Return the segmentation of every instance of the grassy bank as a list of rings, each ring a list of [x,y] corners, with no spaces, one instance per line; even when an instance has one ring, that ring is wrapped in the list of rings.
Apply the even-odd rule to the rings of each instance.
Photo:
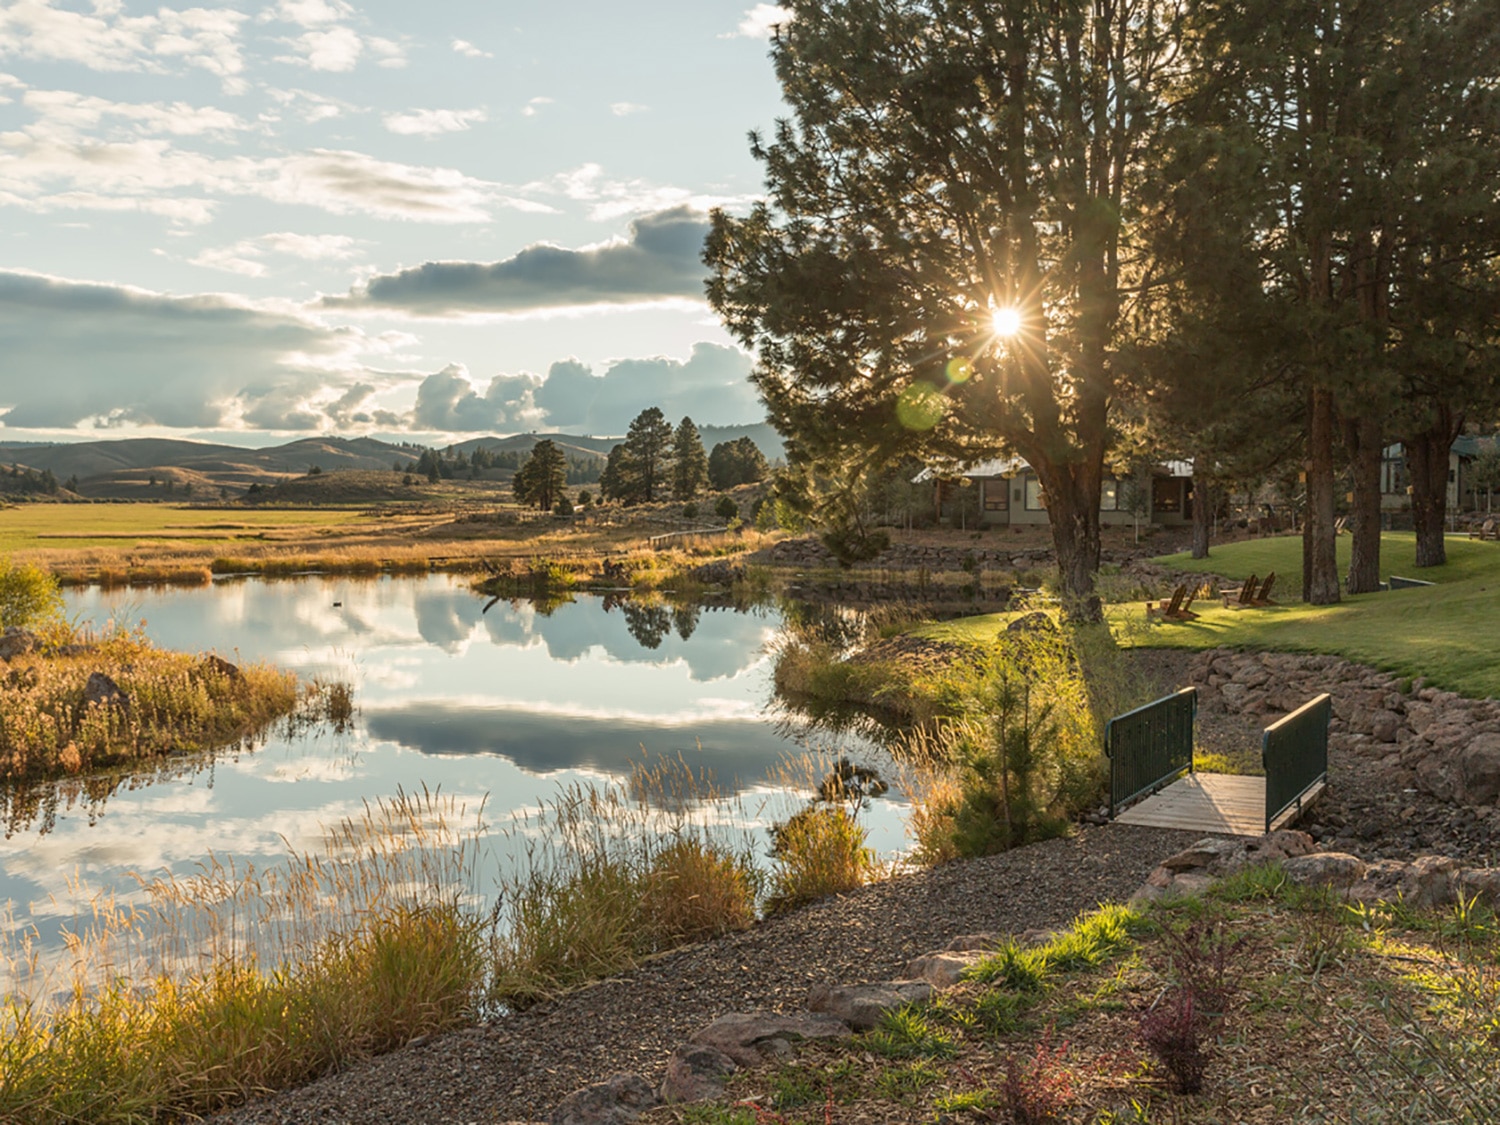
[[[1226,609],[1212,599],[1194,604],[1199,620],[1146,625],[1143,602],[1112,605],[1106,611],[1121,646],[1203,649],[1224,646],[1250,649],[1331,654],[1407,676],[1426,678],[1430,683],[1476,698],[1500,695],[1500,663],[1494,659],[1493,639],[1500,631],[1500,545],[1451,537],[1445,567],[1416,569],[1414,536],[1405,532],[1382,535],[1382,579],[1394,573],[1433,582],[1434,586],[1346,597],[1339,605],[1318,607],[1302,604],[1285,587],[1296,588],[1301,565],[1301,540],[1290,536],[1217,546],[1207,560],[1193,560],[1180,554],[1154,560],[1173,569],[1221,574],[1234,579],[1277,573],[1276,606],[1253,610]],[[999,634],[1015,615],[991,614],[918,627],[914,635],[942,642],[987,644]],[[1339,537],[1341,565],[1347,563],[1348,537]]]
[[[795,1060],[734,1075],[725,1102],[652,1111],[641,1124],[750,1125],[765,1121],[828,1123],[985,1120],[1036,1123],[1134,1123],[1357,1122],[1441,1125],[1494,1120],[1500,1112],[1500,1045],[1493,1031],[1500,929],[1490,911],[1470,905],[1424,913],[1393,906],[1358,909],[1286,883],[1277,869],[1267,867],[1227,881],[1205,896],[1159,903],[1142,914],[1108,906],[1038,946],[1007,945],[969,971],[967,981],[932,1001],[890,1013],[880,1027],[846,1044],[806,1046]]]

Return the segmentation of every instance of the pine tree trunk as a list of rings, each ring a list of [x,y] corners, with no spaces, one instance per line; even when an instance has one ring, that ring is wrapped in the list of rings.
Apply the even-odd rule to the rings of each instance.
[[[1213,509],[1211,489],[1206,475],[1197,468],[1203,459],[1201,454],[1194,460],[1195,467],[1193,477],[1193,513],[1191,558],[1202,559],[1209,557],[1210,549],[1210,533]]]
[[[1455,430],[1441,420],[1427,430],[1406,439],[1403,444],[1412,487],[1412,506],[1416,537],[1416,567],[1440,566],[1446,563],[1445,531],[1449,458]]]
[[[1095,592],[1095,578],[1100,563],[1101,547],[1097,480],[1091,488],[1075,466],[1035,466],[1046,492],[1048,513],[1061,580],[1065,612],[1071,620],[1094,622],[1102,620],[1102,606]]]
[[[1340,594],[1335,541],[1334,403],[1331,391],[1315,389],[1311,392],[1307,481],[1307,506],[1304,536],[1304,579],[1303,600],[1316,605],[1337,604],[1340,600]]]
[[[1350,594],[1374,592],[1379,589],[1381,516],[1380,477],[1382,438],[1379,418],[1361,418],[1351,426],[1353,496],[1351,561],[1348,574],[1347,587]]]

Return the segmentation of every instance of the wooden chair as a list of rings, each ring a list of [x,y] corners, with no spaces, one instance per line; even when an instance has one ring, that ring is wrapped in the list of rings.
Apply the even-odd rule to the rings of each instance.
[[[1487,517],[1478,528],[1470,528],[1467,538],[1485,541],[1500,539],[1500,531],[1497,531],[1496,522],[1493,517]]]
[[[1257,575],[1252,574],[1240,588],[1221,591],[1225,608],[1242,608],[1252,605],[1259,588],[1259,580]]]
[[[1269,573],[1261,585],[1258,592],[1253,595],[1248,605],[1254,607],[1263,607],[1276,604],[1270,595],[1275,587],[1276,575],[1274,571]]]
[[[1198,619],[1199,614],[1192,612],[1190,607],[1196,598],[1207,589],[1206,584],[1200,584],[1189,591],[1175,613],[1168,610],[1163,610],[1163,618],[1171,620],[1189,621]]]
[[[1164,600],[1159,603],[1148,601],[1146,607],[1146,614],[1148,622],[1158,616],[1166,619],[1175,618],[1181,613],[1183,600],[1188,596],[1187,586],[1184,584],[1177,587],[1169,600]]]

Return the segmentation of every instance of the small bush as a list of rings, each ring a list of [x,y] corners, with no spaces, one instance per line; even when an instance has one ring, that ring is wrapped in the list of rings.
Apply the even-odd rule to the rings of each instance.
[[[732,497],[725,495],[720,497],[715,506],[714,511],[718,517],[727,521],[738,518],[739,514],[739,506]]]
[[[689,519],[696,518],[699,514],[699,505],[694,501],[689,501],[682,507],[682,516]]]
[[[61,621],[64,603],[60,587],[56,579],[46,570],[33,564],[17,564],[10,560],[0,560],[0,629],[10,627],[35,628],[49,623]]]
[[[771,914],[791,909],[831,894],[843,893],[861,887],[878,873],[879,867],[875,853],[865,845],[867,833],[850,811],[844,808],[814,805],[800,811],[772,829],[773,845],[770,853],[776,865],[771,876],[771,891],[766,904],[766,913]]]
[[[683,836],[672,840],[652,857],[645,877],[641,907],[663,944],[670,947],[749,927],[755,920],[754,908],[756,888],[752,869],[744,857],[732,855],[699,837]]]
[[[1142,1043],[1170,1074],[1178,1092],[1191,1095],[1201,1092],[1208,1062],[1203,1040],[1207,1022],[1193,990],[1187,987],[1174,987],[1163,996],[1160,1002],[1141,1017],[1138,1030]]]
[[[1001,1099],[1014,1125],[1049,1125],[1058,1121],[1074,1097],[1073,1076],[1060,1065],[1068,1048],[1067,1042],[1057,1049],[1050,1048],[1050,1034],[1038,1046],[1035,1056],[1025,1064],[1014,1055],[1007,1056],[1005,1074],[1001,1089]]]
[[[1207,1041],[1222,1027],[1235,988],[1230,970],[1245,944],[1245,938],[1231,940],[1224,934],[1222,923],[1195,922],[1183,931],[1163,930],[1163,940],[1167,943],[1174,982],[1157,1004],[1142,1016],[1137,1030],[1143,1044],[1169,1072],[1178,1091],[1186,1095],[1201,1092],[1209,1060]]]

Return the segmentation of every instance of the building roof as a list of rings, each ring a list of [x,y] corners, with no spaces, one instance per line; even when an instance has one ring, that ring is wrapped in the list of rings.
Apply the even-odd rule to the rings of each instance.
[[[1009,457],[978,462],[966,468],[956,465],[946,470],[936,470],[930,467],[922,469],[913,479],[912,483],[922,483],[939,478],[962,477],[983,479],[1006,478],[1030,468],[1028,462],[1020,457]],[[1189,460],[1171,460],[1159,463],[1156,468],[1172,477],[1191,477],[1193,472],[1193,463]]]

